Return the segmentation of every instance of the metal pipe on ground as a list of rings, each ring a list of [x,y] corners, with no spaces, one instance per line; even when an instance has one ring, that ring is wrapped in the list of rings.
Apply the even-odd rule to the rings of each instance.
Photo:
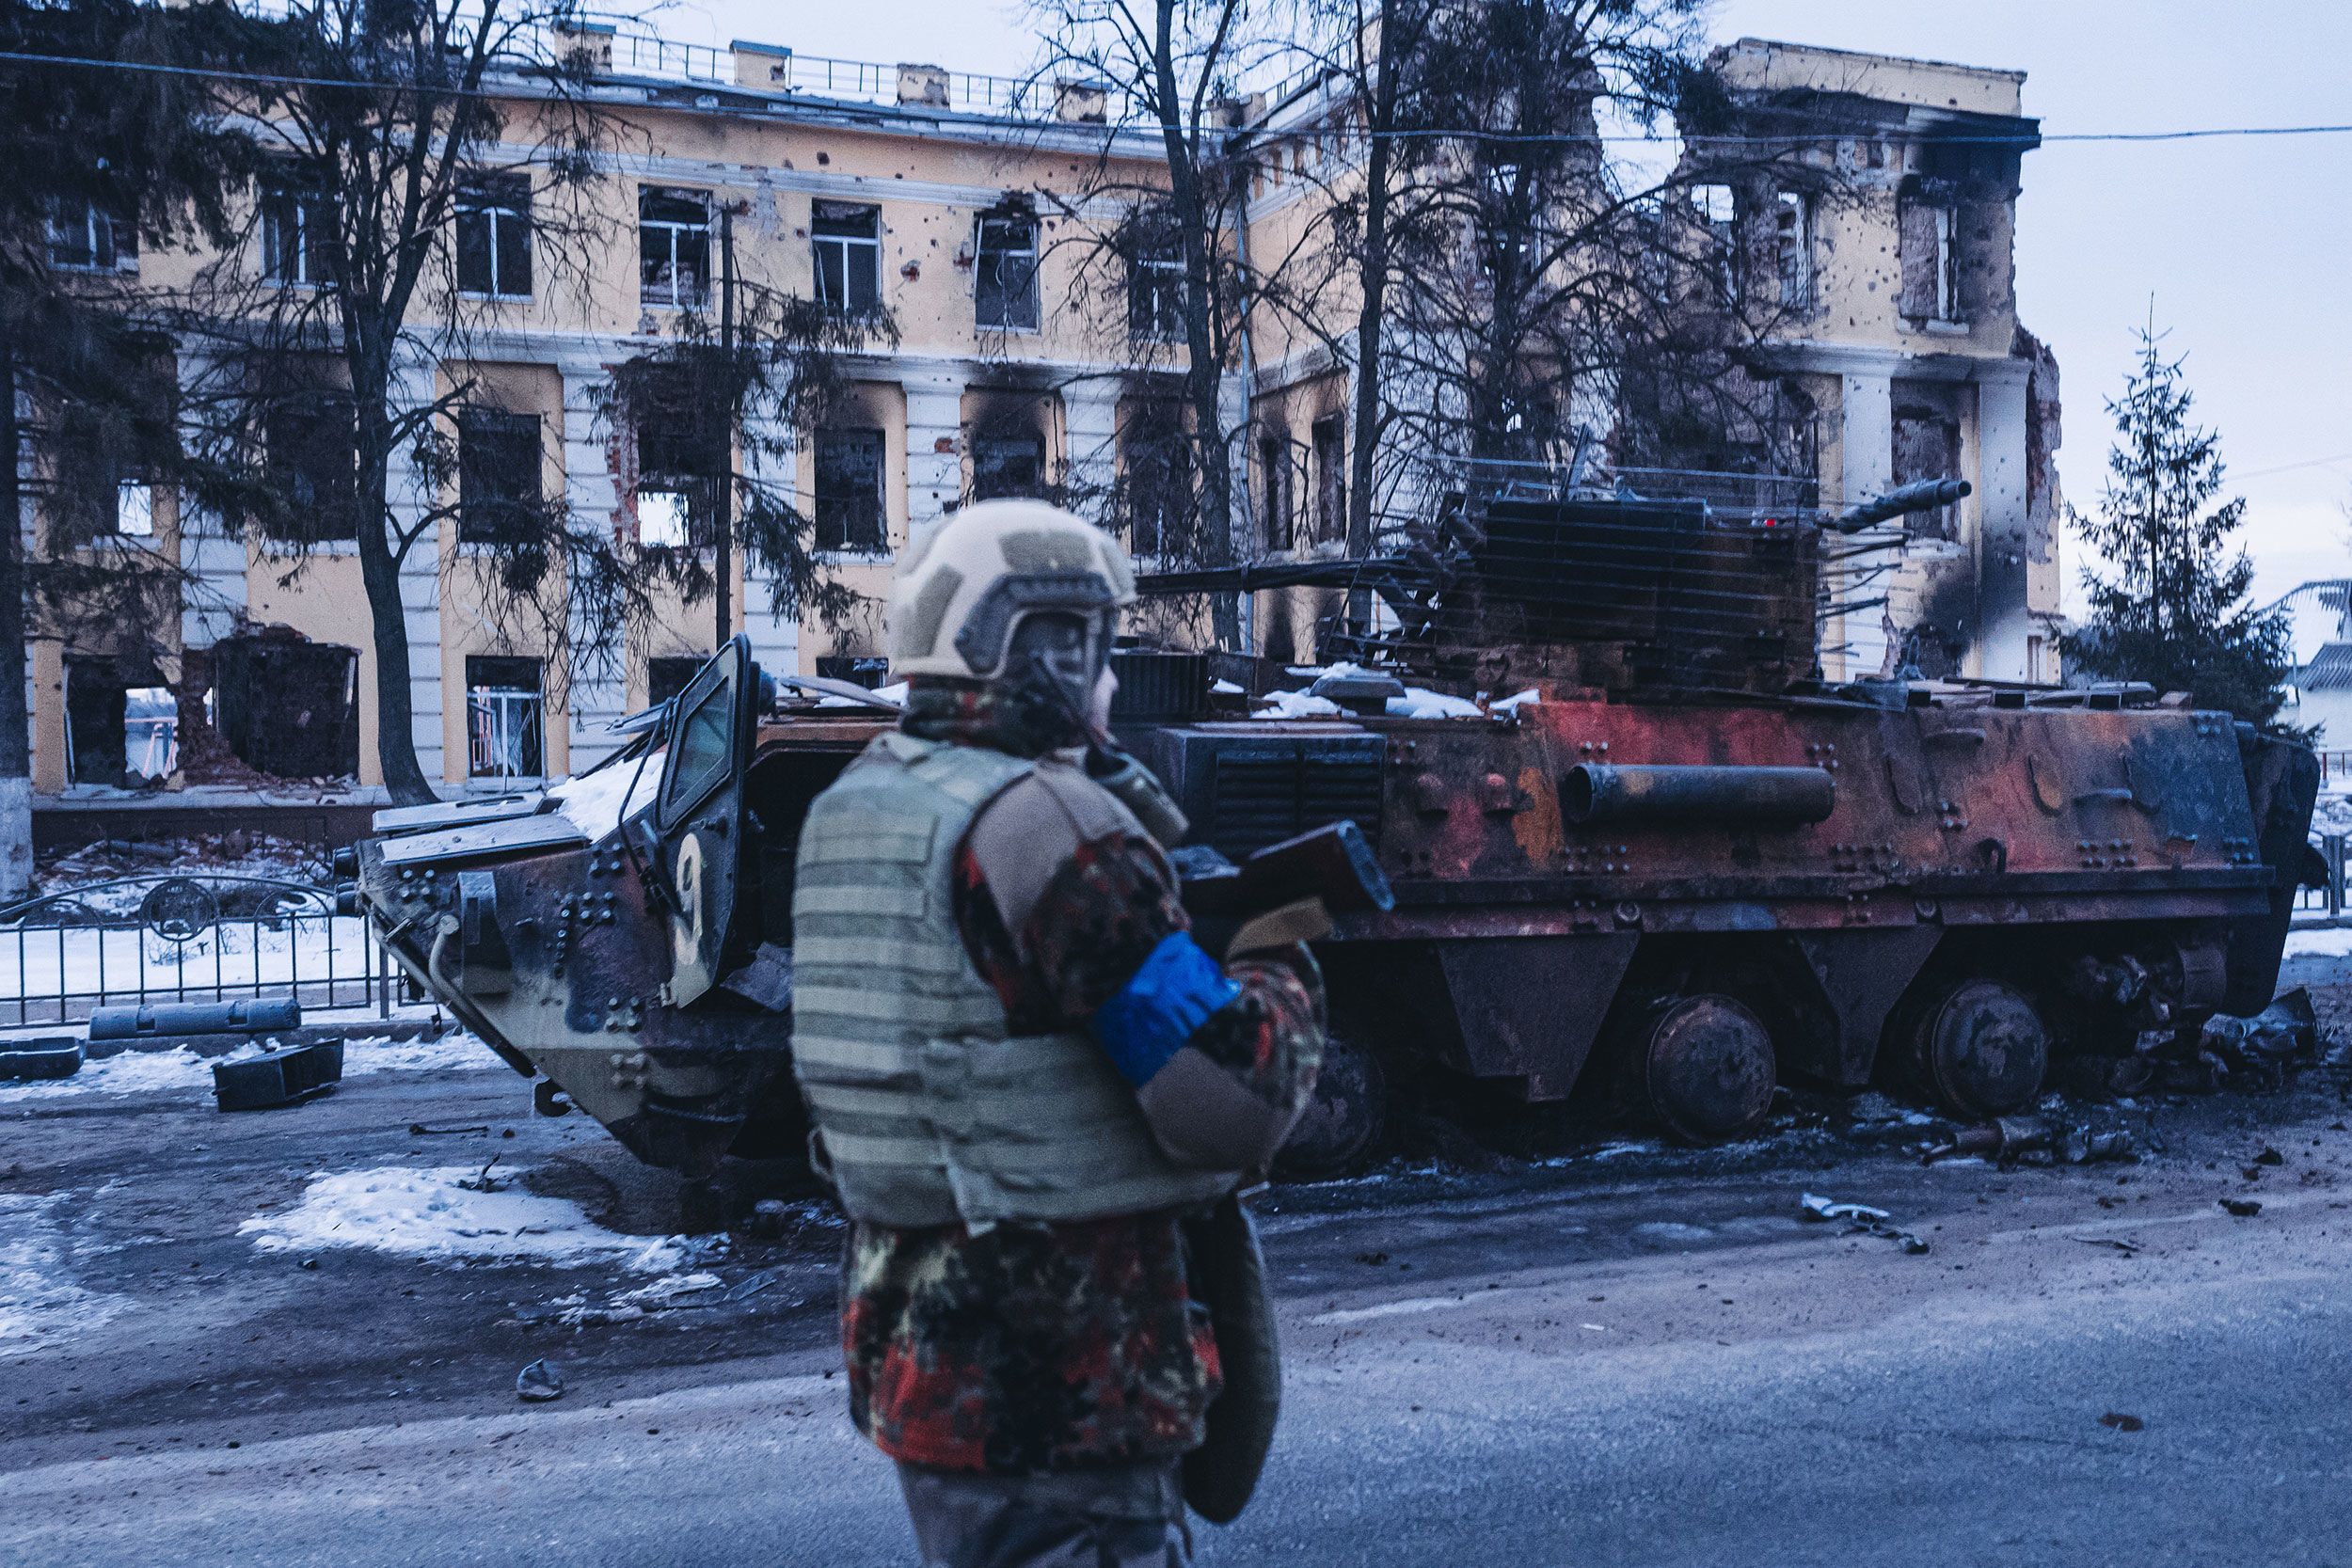
[[[138,1039],[146,1037],[216,1034],[247,1034],[299,1028],[303,1015],[297,1000],[262,998],[228,1002],[125,1005],[93,1009],[87,1028],[87,1038],[93,1041]]]

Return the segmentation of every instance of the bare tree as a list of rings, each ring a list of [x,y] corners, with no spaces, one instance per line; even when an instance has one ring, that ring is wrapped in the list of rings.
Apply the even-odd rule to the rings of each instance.
[[[392,492],[395,462],[410,456],[430,478],[434,446],[479,394],[464,369],[469,331],[508,308],[500,296],[534,295],[584,279],[601,226],[588,199],[609,126],[587,94],[588,56],[568,47],[563,0],[300,0],[257,46],[245,80],[267,156],[244,244],[229,248],[187,306],[183,338],[200,348],[201,375],[188,412],[202,452],[199,494],[225,522],[256,533],[300,568],[320,544],[348,540],[357,554],[373,646],[378,762],[388,792],[401,803],[435,798],[416,755],[401,571],[445,517],[436,506],[404,510]],[[539,546],[526,538],[514,547],[521,580]]]
[[[1234,245],[1248,183],[1234,136],[1247,116],[1238,83],[1290,49],[1279,8],[1231,0],[1034,0],[1032,10],[1047,46],[1043,74],[1056,80],[1100,86],[1132,107],[1133,119],[1155,135],[1165,178],[1140,178],[1119,157],[1113,122],[1090,181],[1063,198],[1073,208],[1108,200],[1125,201],[1134,216],[1083,241],[1097,249],[1115,292],[1148,257],[1172,274],[1160,330],[1184,352],[1181,366],[1152,358],[1157,374],[1180,384],[1193,519],[1186,524],[1204,565],[1233,559],[1238,517],[1231,447],[1236,436],[1223,404],[1225,376],[1240,356],[1244,322],[1256,278]],[[1213,600],[1214,635],[1227,648],[1240,641],[1238,607],[1229,594]]]

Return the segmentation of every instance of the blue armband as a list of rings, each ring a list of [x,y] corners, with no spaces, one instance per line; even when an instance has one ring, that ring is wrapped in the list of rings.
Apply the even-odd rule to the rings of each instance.
[[[1239,996],[1242,990],[1187,933],[1179,931],[1161,940],[1127,984],[1097,1010],[1092,1022],[1093,1031],[1118,1070],[1138,1088],[1152,1078],[1211,1016]]]

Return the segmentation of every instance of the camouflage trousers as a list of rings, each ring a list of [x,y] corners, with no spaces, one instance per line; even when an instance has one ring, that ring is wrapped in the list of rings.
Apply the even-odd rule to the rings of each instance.
[[[901,1463],[898,1471],[925,1568],[1190,1568],[1192,1558],[1178,1464],[1172,1463],[1006,1476],[950,1471]]]

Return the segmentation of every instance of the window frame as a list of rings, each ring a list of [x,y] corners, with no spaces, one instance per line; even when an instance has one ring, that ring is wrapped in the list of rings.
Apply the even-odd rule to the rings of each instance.
[[[1001,211],[976,214],[974,247],[974,299],[976,330],[1034,334],[1041,330],[1040,225],[1034,214]],[[993,225],[1001,231],[1015,224],[1026,230],[1025,248],[1001,246],[992,252],[988,238]],[[990,320],[982,313],[986,300],[982,288],[993,275],[1003,319],[1025,313],[1026,321],[1008,319]],[[1005,263],[1025,259],[1027,264],[1019,298],[1005,287]],[[1025,312],[1018,308],[1025,301]]]
[[[539,657],[468,655],[464,666],[466,709],[468,780],[519,781],[548,776],[546,659]],[[520,732],[517,762],[536,760],[538,772],[482,767],[477,758],[499,739],[499,733],[510,711],[519,711],[527,727]],[[507,666],[528,664],[533,668],[536,682],[530,688],[488,685],[491,665]],[[482,721],[488,718],[488,735],[483,733]],[[485,698],[525,700],[484,702]]]
[[[53,270],[90,275],[135,275],[139,271],[136,226],[92,198],[60,198],[52,202],[45,218],[44,246],[47,262]],[[60,258],[60,239],[66,233],[65,208],[70,205],[79,221],[87,260],[68,260]]]
[[[822,554],[858,558],[881,558],[889,554],[889,520],[887,499],[888,445],[882,429],[870,426],[839,426],[818,430],[812,440],[811,523],[813,547]],[[869,449],[871,455],[871,490],[846,497],[837,485],[828,487],[828,448],[837,453],[847,441]],[[829,537],[829,512],[844,500],[870,504],[870,540],[861,539],[845,518],[836,537]]]
[[[457,194],[453,235],[455,273],[460,294],[469,298],[521,302],[535,297],[534,223],[531,180],[527,173],[488,171],[467,177]],[[466,280],[467,230],[470,221],[481,221],[487,230],[481,249],[488,271],[487,288],[469,287]],[[522,287],[509,289],[501,239],[509,227],[520,230],[518,247]]]
[[[1774,268],[1781,306],[1803,315],[1813,311],[1816,280],[1813,253],[1813,203],[1805,192],[1780,188],[1775,194],[1773,211]]]
[[[1144,343],[1181,344],[1187,341],[1185,315],[1187,282],[1181,243],[1168,236],[1155,236],[1128,259],[1127,324],[1130,341]]]
[[[881,207],[875,204],[834,201],[820,198],[812,201],[810,235],[818,298],[834,313],[849,317],[877,315],[882,309]],[[850,213],[861,214],[871,226],[871,234],[826,231],[821,224],[851,222]],[[851,266],[862,259],[870,286],[871,299],[862,305],[856,298],[858,278]],[[834,298],[828,285],[827,250],[834,251],[840,277],[841,298]]]
[[[283,174],[263,182],[260,198],[262,281],[288,288],[322,288],[331,281],[331,261],[322,237],[323,227],[331,227],[336,212],[331,198],[294,174]],[[294,230],[291,251],[285,228],[290,219]],[[291,275],[283,267],[290,259],[295,265]]]
[[[1048,487],[1048,446],[1043,432],[996,431],[976,436],[973,440],[972,490],[975,500],[1041,496]],[[1035,478],[1026,485],[992,487],[987,477],[993,468],[1001,474],[1007,451],[1017,445],[1035,456]]]
[[[528,536],[528,531],[492,520],[501,510],[535,511],[545,500],[546,428],[543,414],[511,410],[485,404],[466,406],[457,415],[458,450],[455,537],[461,546],[497,546],[512,545]],[[528,482],[506,492],[469,496],[470,476],[478,472],[485,476],[516,471]],[[528,463],[520,462],[520,451],[484,455],[485,465],[477,470],[473,443],[485,437],[501,442],[512,439],[528,450]]]
[[[640,305],[644,308],[682,309],[698,309],[708,301],[711,284],[710,261],[714,242],[715,204],[712,192],[703,189],[645,183],[639,186],[638,237],[639,245]],[[691,299],[678,290],[680,236],[698,233],[701,244],[701,269]],[[647,240],[656,230],[666,235],[668,287],[666,299],[653,292],[655,283],[648,276]],[[665,200],[700,206],[701,222],[647,215],[650,204]]]
[[[309,472],[302,465],[328,455],[317,432],[333,425],[351,432],[355,416],[351,394],[337,388],[323,389],[305,406],[281,405],[269,411],[263,434],[264,474],[272,481],[282,475],[289,484],[305,478],[312,481],[313,496],[307,501],[289,492],[294,512],[314,525],[318,519],[331,517],[335,502],[342,505],[349,530],[320,533],[308,526],[300,535],[278,535],[278,542],[313,549],[326,545],[356,547],[361,522],[358,510],[358,458],[356,435],[346,449],[350,467],[347,482],[327,474],[329,496],[318,496],[320,474]],[[279,449],[289,436],[295,450],[281,456]]]

